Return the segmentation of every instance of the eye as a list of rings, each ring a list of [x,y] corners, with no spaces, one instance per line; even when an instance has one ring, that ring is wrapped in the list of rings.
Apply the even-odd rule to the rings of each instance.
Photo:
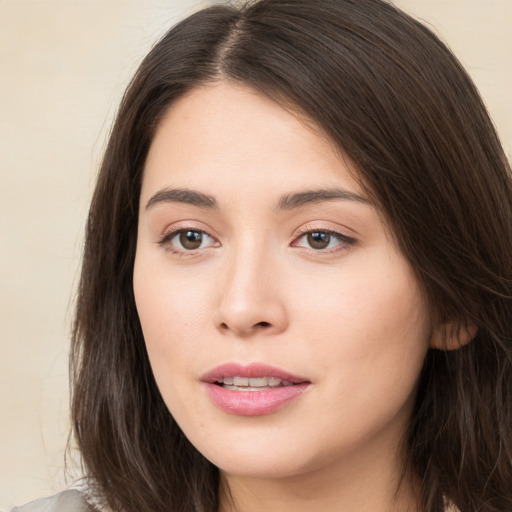
[[[194,229],[178,229],[164,236],[160,243],[160,244],[165,246],[171,250],[179,252],[187,252],[214,246],[218,245],[214,238],[203,231]]]
[[[318,251],[340,248],[344,246],[355,245],[356,240],[340,233],[326,230],[311,230],[300,235],[292,245],[298,247],[302,247]]]
[[[324,232],[311,232],[304,235],[308,245],[312,248],[319,250],[328,248],[331,243],[331,234]]]

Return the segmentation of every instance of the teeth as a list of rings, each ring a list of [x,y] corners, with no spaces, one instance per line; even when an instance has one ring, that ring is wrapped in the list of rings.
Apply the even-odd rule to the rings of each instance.
[[[260,391],[264,389],[271,389],[267,387],[264,388],[260,387],[243,387],[233,386],[229,386],[223,385],[224,389],[238,391],[242,391],[247,392],[245,391],[255,392]]]
[[[217,380],[218,384],[224,385],[225,388],[232,389],[238,389],[242,388],[249,391],[256,391],[262,388],[271,388],[292,386],[294,383],[275,377],[262,377],[252,378],[236,376],[232,377],[225,377]]]
[[[237,386],[245,386],[245,387],[249,385],[249,378],[235,376],[234,379],[234,385]]]
[[[252,387],[267,387],[268,385],[268,379],[267,377],[264,377],[260,378],[249,378],[249,386]]]
[[[271,387],[277,387],[281,384],[282,380],[279,378],[273,377],[269,377],[268,380],[268,385]]]

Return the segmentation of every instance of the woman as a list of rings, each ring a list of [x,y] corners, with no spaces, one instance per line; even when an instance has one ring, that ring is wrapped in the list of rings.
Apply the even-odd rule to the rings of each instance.
[[[512,188],[508,163],[477,91],[455,58],[429,30],[381,0],[263,0],[241,7],[213,7],[193,15],[171,30],[146,57],[125,95],[105,155],[90,212],[72,352],[74,435],[83,459],[89,498],[100,510],[151,511],[351,510],[436,512],[455,507],[463,512],[512,510],[511,367],[512,308]],[[55,499],[75,499],[87,506],[77,494],[67,494]]]

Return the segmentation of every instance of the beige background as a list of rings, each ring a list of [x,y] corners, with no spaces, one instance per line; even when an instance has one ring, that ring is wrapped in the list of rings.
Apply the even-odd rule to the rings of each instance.
[[[87,206],[106,135],[122,92],[134,70],[153,42],[177,19],[206,4],[208,0],[124,0],[0,0],[0,354],[0,509],[59,490],[64,485],[63,454],[68,432],[67,358],[70,321]],[[428,23],[452,47],[474,78],[492,114],[509,157],[512,153],[512,0],[397,0],[397,4]]]

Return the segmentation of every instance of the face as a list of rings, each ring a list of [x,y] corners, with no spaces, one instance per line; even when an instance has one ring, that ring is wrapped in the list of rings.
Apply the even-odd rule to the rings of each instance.
[[[344,158],[319,130],[302,122],[274,102],[243,86],[220,82],[193,90],[173,105],[159,126],[149,152],[142,186],[134,277],[135,298],[153,372],[166,405],[190,441],[226,474],[265,477],[290,476],[343,465],[349,460],[389,460],[410,417],[418,378],[430,340],[426,308],[412,269],[395,246],[378,210],[368,201]]]

